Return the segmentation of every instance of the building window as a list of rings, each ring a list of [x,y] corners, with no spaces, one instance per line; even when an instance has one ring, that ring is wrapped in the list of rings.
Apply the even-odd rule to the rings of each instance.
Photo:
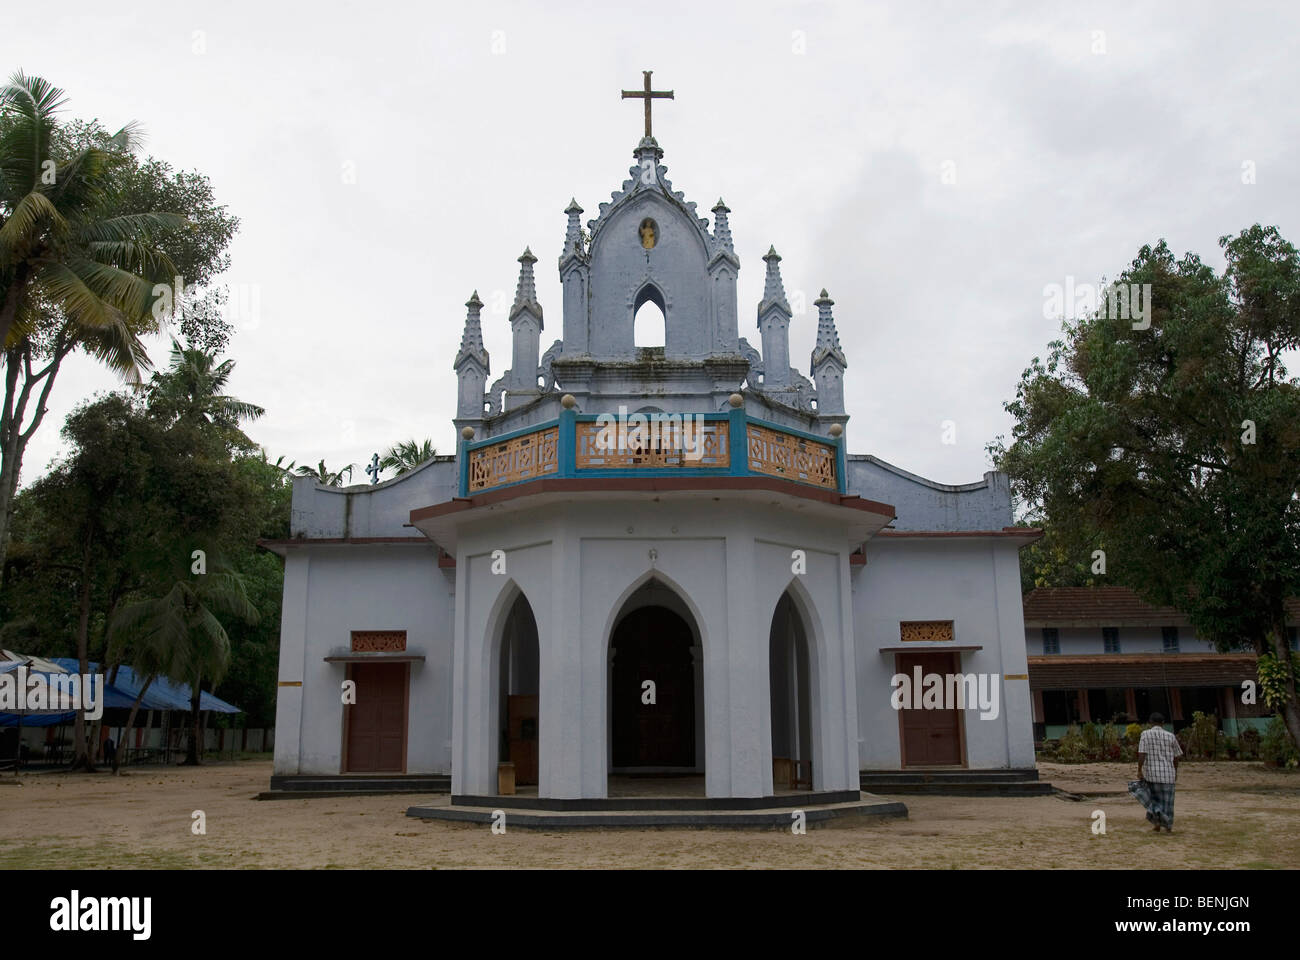
[[[1103,635],[1104,653],[1111,654],[1116,654],[1121,653],[1119,639],[1118,628],[1112,627],[1107,627],[1102,629]]]
[[[1289,646],[1290,650],[1295,651],[1300,651],[1300,635],[1298,635],[1298,629],[1295,625],[1288,628]]]
[[[1057,628],[1043,628],[1042,632],[1043,650],[1044,654],[1059,654],[1060,650],[1059,645],[1059,632]]]
[[[1162,627],[1163,652],[1168,653],[1175,653],[1179,651],[1179,641],[1178,628],[1175,626]]]

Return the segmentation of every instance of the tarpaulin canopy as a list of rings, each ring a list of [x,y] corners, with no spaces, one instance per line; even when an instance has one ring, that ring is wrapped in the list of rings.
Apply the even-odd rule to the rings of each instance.
[[[162,677],[155,677],[140,702],[140,710],[189,711],[191,691],[188,684],[174,682]],[[102,695],[104,709],[131,709],[144,683],[129,666],[123,665],[118,668],[115,682],[108,684],[106,676]],[[80,667],[76,658],[57,658],[45,659],[25,656],[8,651],[0,651],[0,667],[7,673],[30,661],[29,672],[46,676],[52,673],[79,673]],[[74,711],[58,712],[23,713],[21,720],[24,726],[50,726],[73,721]],[[221,713],[239,713],[241,709],[206,692],[200,692],[200,710]],[[0,726],[14,726],[20,721],[17,714],[0,712]],[[89,673],[98,673],[98,662],[89,662]]]

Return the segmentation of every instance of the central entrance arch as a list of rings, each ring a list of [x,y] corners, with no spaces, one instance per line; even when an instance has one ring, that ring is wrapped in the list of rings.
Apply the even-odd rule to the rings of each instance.
[[[702,658],[698,631],[688,609],[672,590],[652,579],[629,597],[611,633],[609,667],[610,772],[615,773],[700,773],[704,767],[702,692]]]

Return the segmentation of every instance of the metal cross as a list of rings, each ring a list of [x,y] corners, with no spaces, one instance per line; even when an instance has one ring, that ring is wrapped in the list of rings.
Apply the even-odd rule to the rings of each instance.
[[[365,468],[365,472],[371,476],[371,485],[379,483],[379,475],[381,471],[379,464],[379,457],[376,452],[372,457],[371,463]]]
[[[652,71],[643,71],[644,81],[644,89],[640,91],[622,90],[622,99],[631,99],[640,98],[644,100],[645,138],[652,138],[651,115],[651,104],[653,98],[659,98],[674,99],[673,91],[655,91],[651,89],[651,77]]]

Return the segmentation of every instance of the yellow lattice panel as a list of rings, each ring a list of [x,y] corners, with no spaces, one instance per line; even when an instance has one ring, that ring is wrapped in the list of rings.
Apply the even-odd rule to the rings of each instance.
[[[552,427],[472,450],[470,454],[468,487],[471,493],[556,472],[558,468],[558,427]]]
[[[954,639],[953,626],[953,621],[914,621],[914,622],[900,622],[901,641],[906,642],[949,642]]]
[[[748,424],[747,431],[749,469],[754,472],[836,489],[836,453],[834,448],[828,445],[752,424]]]
[[[579,422],[576,426],[576,468],[581,469],[623,469],[679,467],[729,467],[729,425],[727,421],[696,421],[691,418],[667,418],[659,421],[649,421],[643,425],[607,424],[591,421]]]

